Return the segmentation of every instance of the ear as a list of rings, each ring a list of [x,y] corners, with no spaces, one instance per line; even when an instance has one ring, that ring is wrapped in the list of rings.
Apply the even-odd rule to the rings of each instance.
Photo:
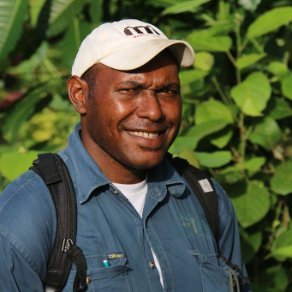
[[[76,76],[72,76],[68,79],[67,84],[67,89],[69,98],[74,107],[76,111],[82,115],[86,114],[87,110],[87,99],[89,91],[89,90],[87,82]]]

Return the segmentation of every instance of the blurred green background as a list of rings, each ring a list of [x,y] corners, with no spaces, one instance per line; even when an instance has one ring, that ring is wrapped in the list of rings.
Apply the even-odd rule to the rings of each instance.
[[[181,71],[183,107],[183,122],[179,136],[170,149],[172,153],[188,159],[192,164],[208,170],[226,189],[235,207],[240,226],[243,252],[254,291],[292,291],[292,229],[291,225],[292,195],[292,139],[291,135],[292,115],[292,8],[290,0],[269,1],[257,0],[219,1],[197,0],[187,1],[165,0],[0,0],[0,189],[28,168],[38,153],[58,150],[65,146],[69,132],[78,120],[78,116],[68,102],[66,90],[66,82],[73,60],[81,41],[90,30],[102,22],[128,18],[137,18],[158,26],[169,36],[189,41],[197,53],[194,67]]]

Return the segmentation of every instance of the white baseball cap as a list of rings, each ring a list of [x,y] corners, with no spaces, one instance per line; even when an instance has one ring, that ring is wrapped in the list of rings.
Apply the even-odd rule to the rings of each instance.
[[[148,62],[165,49],[169,49],[179,64],[183,67],[191,66],[194,62],[194,52],[191,46],[187,42],[180,40],[174,40],[168,39],[164,33],[156,27],[148,23],[133,19],[127,19],[110,23],[104,23],[93,30],[82,42],[74,61],[71,74],[81,77],[83,73],[96,63],[100,63],[117,70],[132,70],[140,67]]]

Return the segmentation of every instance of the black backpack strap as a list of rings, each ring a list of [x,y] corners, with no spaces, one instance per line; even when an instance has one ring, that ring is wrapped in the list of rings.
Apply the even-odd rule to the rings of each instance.
[[[76,246],[77,217],[75,193],[69,172],[61,157],[56,154],[47,153],[45,154],[40,154],[31,169],[37,173],[44,181],[50,191],[56,209],[57,223],[57,230],[53,250],[49,260],[45,285],[59,291],[63,289],[67,281],[73,262],[76,266],[77,272],[76,278],[74,286],[74,291],[84,291],[86,284],[86,272],[87,268],[85,259],[81,249]]]
[[[176,169],[180,175],[184,177],[189,185],[196,195],[204,211],[209,224],[215,239],[217,247],[217,252],[220,253],[219,246],[219,239],[220,229],[219,225],[218,202],[217,195],[211,178],[207,174],[207,173],[189,164],[187,160],[177,157],[172,157],[169,153],[168,156],[169,160]]]
[[[238,266],[233,264],[221,254],[220,249],[219,242],[220,230],[219,221],[218,200],[216,192],[212,180],[209,175],[205,172],[189,164],[187,160],[177,157],[172,157],[172,155],[168,153],[168,158],[171,163],[176,169],[180,175],[184,177],[196,195],[201,204],[215,239],[216,243],[217,251],[218,255],[235,273],[238,277],[240,287],[244,287],[249,284],[248,278],[244,277],[241,271]],[[239,291],[235,289],[234,291]]]

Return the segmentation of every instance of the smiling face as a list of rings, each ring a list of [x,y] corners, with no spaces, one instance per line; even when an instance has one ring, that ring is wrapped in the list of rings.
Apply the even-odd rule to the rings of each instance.
[[[75,97],[75,101],[71,99],[76,108],[81,114],[82,139],[84,146],[106,175],[114,182],[127,183],[136,182],[145,176],[145,171],[157,165],[163,158],[167,150],[177,135],[181,118],[180,84],[178,74],[178,68],[174,60],[169,53],[163,52],[141,68],[125,72],[114,70],[99,63],[91,68],[94,84],[93,88],[88,88],[88,83],[73,76],[68,83],[69,93],[83,95],[83,104],[76,105],[76,99],[81,100]],[[70,84],[80,82],[82,90],[70,90]]]

